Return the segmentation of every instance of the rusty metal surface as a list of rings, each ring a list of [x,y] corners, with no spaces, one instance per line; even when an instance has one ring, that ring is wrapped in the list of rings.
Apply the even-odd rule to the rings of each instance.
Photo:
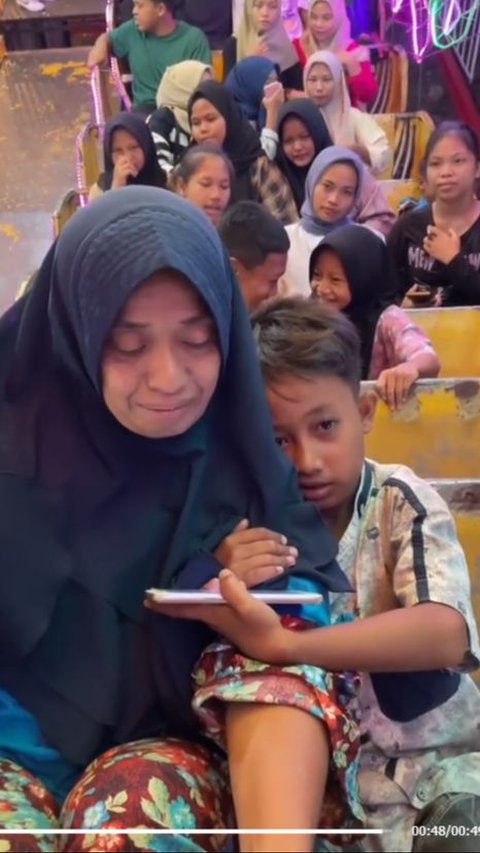
[[[105,12],[105,0],[52,0],[45,4],[45,10],[42,12],[30,12],[17,4],[15,0],[5,0],[3,14],[0,14],[0,21],[37,20],[46,18],[53,19],[69,19],[77,17],[96,16],[103,16]]]
[[[60,197],[70,188],[75,186],[75,136],[91,116],[89,77],[85,64],[87,48],[10,53],[0,69],[0,313],[10,304],[22,280],[39,265],[51,241],[52,235],[52,215]]]

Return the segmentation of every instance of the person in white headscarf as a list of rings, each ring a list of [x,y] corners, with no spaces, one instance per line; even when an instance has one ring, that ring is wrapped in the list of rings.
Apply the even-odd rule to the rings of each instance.
[[[237,62],[251,56],[266,56],[279,68],[279,79],[286,90],[297,90],[302,88],[302,69],[296,52],[285,29],[282,17],[282,0],[245,0],[243,13],[233,36],[227,42],[224,49],[224,74],[228,74]]]
[[[304,70],[304,86],[306,94],[320,110],[326,122],[334,144],[346,147],[357,153],[375,176],[379,176],[387,170],[392,160],[392,153],[385,133],[372,116],[352,106],[341,61],[335,54],[329,51],[318,51],[310,57]]]
[[[378,86],[370,60],[368,48],[359,46],[351,37],[351,23],[347,13],[345,0],[302,0],[302,5],[307,7],[307,24],[302,35],[293,42],[302,66],[305,66],[309,58],[318,50],[327,50],[334,53],[342,64],[353,105],[368,104],[373,100],[377,92]]]

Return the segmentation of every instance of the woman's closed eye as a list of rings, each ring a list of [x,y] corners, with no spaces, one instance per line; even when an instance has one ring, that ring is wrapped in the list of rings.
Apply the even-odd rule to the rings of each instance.
[[[205,335],[201,338],[186,338],[181,341],[182,344],[188,348],[195,349],[199,350],[209,348],[216,345],[215,335],[209,333],[206,337]]]
[[[114,335],[110,340],[108,346],[117,354],[125,356],[134,356],[139,354],[144,351],[146,344],[137,334],[128,332],[117,336]]]

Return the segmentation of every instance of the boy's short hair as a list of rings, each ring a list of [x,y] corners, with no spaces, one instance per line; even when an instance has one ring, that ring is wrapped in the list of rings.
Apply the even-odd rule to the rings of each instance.
[[[252,326],[263,375],[267,383],[276,381],[288,375],[293,375],[306,379],[331,376],[341,379],[347,383],[355,394],[359,392],[361,376],[360,340],[355,327],[342,313],[329,308],[317,300],[310,300],[300,297],[286,297],[268,303],[252,316]]]
[[[231,257],[235,258],[250,270],[264,263],[269,254],[286,254],[290,247],[290,241],[283,225],[267,210],[261,205],[253,201],[240,201],[229,208],[224,215],[219,227],[219,233]]]

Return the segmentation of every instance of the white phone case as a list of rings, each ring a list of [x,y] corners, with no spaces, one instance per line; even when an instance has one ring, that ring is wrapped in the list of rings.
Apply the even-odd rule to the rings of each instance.
[[[206,590],[166,590],[153,588],[146,590],[147,598],[162,605],[175,604],[222,604],[226,602],[219,592],[213,592]],[[251,592],[252,596],[268,604],[292,604],[296,605],[320,603],[323,599],[322,594],[298,591],[284,591],[280,592],[273,591],[269,592]]]

